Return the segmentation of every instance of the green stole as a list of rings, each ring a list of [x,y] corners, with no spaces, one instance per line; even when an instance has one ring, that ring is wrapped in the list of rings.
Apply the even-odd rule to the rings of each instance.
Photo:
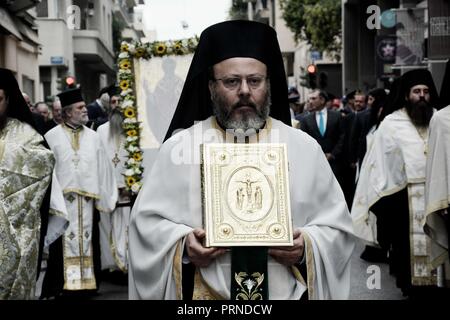
[[[230,300],[268,300],[268,280],[267,265],[268,247],[233,247],[231,250],[231,277]]]
[[[268,247],[231,247],[231,275],[230,300],[269,300],[268,285],[268,274],[267,269],[268,251]],[[237,136],[234,137],[234,142],[242,142],[249,143],[249,137],[244,135],[239,137]],[[259,135],[259,129],[255,132]],[[267,121],[264,127],[267,128]],[[222,130],[226,131],[223,127]]]

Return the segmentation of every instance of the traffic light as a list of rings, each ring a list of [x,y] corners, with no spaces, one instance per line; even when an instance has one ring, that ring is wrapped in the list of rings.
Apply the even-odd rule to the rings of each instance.
[[[60,92],[77,87],[75,77],[71,76],[67,76],[65,77],[56,79],[57,85],[57,90]]]
[[[75,78],[71,76],[67,76],[65,79],[66,87],[66,89],[75,88],[76,88],[76,82]]]
[[[315,89],[317,86],[317,66],[314,64],[310,64],[307,68],[307,86],[312,89]]]

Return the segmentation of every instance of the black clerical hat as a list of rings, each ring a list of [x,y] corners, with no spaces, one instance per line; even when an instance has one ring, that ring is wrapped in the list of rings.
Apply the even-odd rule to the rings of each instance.
[[[417,85],[424,85],[428,86],[429,90],[430,98],[430,103],[432,107],[438,108],[440,107],[439,102],[439,98],[436,87],[431,74],[427,69],[414,69],[403,74],[401,78],[400,93],[400,97],[403,98],[408,95],[411,88]]]
[[[252,21],[232,20],[213,25],[204,30],[201,35],[176,110],[165,139],[169,139],[174,131],[181,128],[188,128],[196,121],[204,120],[213,114],[211,98],[208,86],[209,76],[208,71],[214,65],[229,58],[238,57],[247,57],[257,59],[265,64],[269,74],[272,103],[270,116],[291,126],[289,106],[287,94],[288,90],[287,86],[283,60],[276,33],[274,29],[268,25]]]
[[[29,124],[36,129],[31,112],[24,98],[20,89],[17,81],[14,75],[10,69],[0,68],[0,89],[5,91],[8,98],[8,105],[6,113],[7,117],[14,118],[21,121],[25,122]]]
[[[79,88],[73,88],[75,89],[70,89],[58,94],[61,104],[62,108],[78,102],[84,102],[84,100],[81,93],[81,89]]]

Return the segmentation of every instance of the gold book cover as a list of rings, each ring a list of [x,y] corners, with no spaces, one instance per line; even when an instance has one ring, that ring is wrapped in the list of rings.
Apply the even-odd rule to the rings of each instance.
[[[201,144],[201,175],[203,215],[203,224],[206,232],[205,247],[256,246],[293,246],[292,221],[290,204],[287,152],[286,144]]]

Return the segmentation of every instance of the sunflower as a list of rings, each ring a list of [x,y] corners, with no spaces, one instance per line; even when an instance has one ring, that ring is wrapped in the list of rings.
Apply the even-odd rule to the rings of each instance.
[[[140,153],[134,153],[133,155],[133,159],[136,161],[142,161],[142,153],[138,152]]]
[[[173,50],[177,53],[181,53],[182,49],[182,46],[180,42],[176,42],[173,47]]]
[[[121,69],[125,70],[130,69],[131,64],[129,60],[128,59],[124,59],[120,64],[120,69]]]
[[[125,109],[124,113],[125,117],[130,118],[134,118],[136,115],[135,110],[131,107],[129,107]]]
[[[156,53],[159,55],[163,55],[166,51],[167,48],[166,48],[165,44],[161,43],[157,45],[156,48]]]
[[[127,90],[130,86],[130,84],[129,80],[122,80],[120,83],[119,87],[120,85],[120,87],[123,91]]]
[[[122,44],[120,48],[121,52],[128,52],[129,48],[128,44]]]
[[[128,186],[130,187],[134,184],[136,183],[136,179],[133,177],[126,177],[126,181]]]
[[[143,57],[145,53],[145,49],[143,48],[138,48],[136,51],[135,55],[138,59],[139,58]]]
[[[128,136],[133,137],[137,135],[137,130],[133,129],[129,130],[128,129],[127,134]]]

